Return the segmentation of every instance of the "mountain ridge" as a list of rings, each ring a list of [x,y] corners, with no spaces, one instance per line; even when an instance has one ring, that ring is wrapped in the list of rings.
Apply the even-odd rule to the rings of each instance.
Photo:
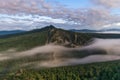
[[[2,38],[0,38],[0,50],[8,50],[10,48],[18,48],[20,50],[27,50],[35,47],[40,46],[47,44],[51,44],[52,43],[56,45],[60,45],[68,47],[75,47],[85,45],[91,38],[91,36],[89,36],[86,34],[73,32],[57,28],[53,27],[55,26],[50,25],[40,29],[36,29],[31,31],[26,32],[12,35],[2,36]]]
[[[97,30],[85,29],[78,30],[76,29],[70,29],[69,31],[77,32],[84,33],[102,33],[107,32],[105,33],[114,32],[112,33],[116,32],[120,32],[120,29],[116,29],[112,28],[113,29],[103,29]]]
[[[11,31],[3,30],[5,31],[0,31],[0,35],[4,35],[15,34],[25,32],[27,31],[19,30],[9,30]]]

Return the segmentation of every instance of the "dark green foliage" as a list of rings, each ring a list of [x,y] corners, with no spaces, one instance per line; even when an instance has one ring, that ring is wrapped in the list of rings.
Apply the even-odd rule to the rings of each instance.
[[[61,55],[55,57],[60,58],[83,58],[87,56],[94,55],[106,55],[108,53],[104,50],[100,49],[93,49],[95,50],[91,49],[92,50],[75,50],[63,51],[61,54]]]
[[[19,50],[26,50],[40,45],[44,45],[47,38],[47,37],[46,33],[48,32],[43,31],[45,32],[34,33],[23,35],[13,37],[2,39],[0,39],[0,50],[2,51],[7,50],[13,48],[17,48]]]
[[[38,69],[40,70],[36,69],[37,70],[33,69],[21,69],[17,71],[8,73],[8,74],[4,76],[4,78],[1,77],[1,79],[14,80],[120,80],[120,61],[116,61],[112,62],[108,62],[100,63],[88,64],[75,66],[65,67],[52,68],[46,69]]]

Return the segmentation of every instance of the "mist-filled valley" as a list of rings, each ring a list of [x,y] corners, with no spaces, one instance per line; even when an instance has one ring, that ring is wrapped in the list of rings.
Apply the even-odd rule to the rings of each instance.
[[[26,75],[31,73],[29,73],[30,71],[28,70],[31,70],[37,74],[39,73],[35,70],[41,71],[42,70],[53,69],[57,68],[58,70],[62,68],[63,67],[67,68],[68,67],[75,66],[73,67],[79,66],[82,68],[81,66],[84,65],[93,65],[95,69],[97,65],[97,64],[101,63],[100,64],[108,66],[109,65],[113,62],[114,65],[116,61],[118,63],[120,59],[120,39],[118,38],[110,37],[109,35],[109,38],[105,38],[105,35],[103,33],[102,35],[97,33],[92,34],[84,33],[80,33],[68,31],[66,30],[58,29],[52,26],[48,26],[46,27],[41,29],[29,31],[27,32],[15,34],[5,35],[6,36],[1,36],[0,41],[0,75],[2,78],[3,79],[23,79],[17,77],[22,77],[22,75],[14,77],[18,74],[15,72],[20,70],[20,73]],[[24,71],[29,72],[26,74],[24,74]],[[111,36],[115,36],[113,35],[111,34]],[[82,67],[84,68],[86,66]],[[48,72],[51,73],[51,72],[52,71]],[[40,74],[40,75],[44,76],[41,74]],[[118,67],[120,66],[115,66]]]
[[[51,67],[56,67],[65,66],[74,65],[90,63],[97,62],[103,62],[108,61],[119,60],[120,58],[120,44],[119,46],[120,39],[99,39],[97,38],[95,39],[87,45],[85,46],[81,46],[74,48],[70,48],[62,46],[51,44],[46,45],[33,48],[29,50],[23,51],[16,51],[16,49],[12,49],[12,48],[6,51],[2,51],[0,54],[0,61],[1,63],[5,63],[7,64],[7,68],[9,66],[10,69],[14,69],[19,67],[20,68],[24,67],[29,68],[34,68]],[[4,67],[3,70],[4,72]]]

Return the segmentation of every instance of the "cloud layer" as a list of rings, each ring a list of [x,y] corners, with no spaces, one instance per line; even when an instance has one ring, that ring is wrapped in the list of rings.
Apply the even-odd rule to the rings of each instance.
[[[14,29],[24,29],[25,25],[26,27],[26,29],[30,29],[35,28],[38,26],[44,26],[52,24],[55,25],[65,28],[64,26],[66,26],[68,28],[69,25],[71,29],[72,28],[79,28],[77,29],[84,28],[102,28],[105,26],[119,23],[120,21],[120,16],[118,15],[114,15],[112,14],[112,10],[110,9],[109,8],[120,8],[120,6],[118,5],[120,2],[119,0],[109,0],[109,2],[106,0],[91,0],[94,6],[90,8],[85,9],[77,8],[79,9],[74,9],[68,8],[59,3],[47,2],[44,0],[0,0],[0,15],[1,13],[3,17],[3,14],[8,15],[4,20],[4,18],[0,19],[0,28],[3,29],[14,27]],[[20,26],[21,22],[22,24],[20,28]],[[100,5],[101,6],[103,7],[101,9]],[[19,18],[22,17],[23,19]],[[3,28],[1,27],[6,26]],[[12,16],[15,15],[17,16]],[[100,6],[98,6],[99,4]],[[106,8],[107,6],[108,8]],[[26,19],[25,17],[26,15]],[[71,27],[72,26],[74,27]]]
[[[120,43],[119,45],[120,39],[94,39],[93,42],[88,45],[81,47],[72,48],[68,48],[63,46],[49,44],[49,45],[40,46],[26,51],[16,52],[16,50],[14,49],[10,49],[6,51],[0,53],[0,60],[1,64],[2,62],[6,63],[5,62],[9,63],[6,65],[9,66],[9,70],[10,69],[11,69],[10,67],[13,67],[15,68],[16,60],[17,62],[18,67],[29,67],[31,66],[36,68],[45,67],[52,67],[65,66],[70,65],[83,64],[96,62],[111,61],[116,60],[120,60]],[[4,71],[4,67],[2,70]],[[12,64],[10,63],[13,62]],[[102,54],[101,52],[102,50]]]
[[[98,4],[108,8],[120,8],[120,0],[92,0],[96,3],[94,4]]]

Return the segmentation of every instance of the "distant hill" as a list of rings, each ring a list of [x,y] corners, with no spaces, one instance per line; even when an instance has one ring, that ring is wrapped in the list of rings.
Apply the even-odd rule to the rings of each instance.
[[[0,31],[0,35],[6,35],[19,33],[25,32],[26,31],[18,30],[14,30],[10,31]]]
[[[97,30],[93,30],[85,29],[77,30],[75,29],[71,29],[70,31],[83,33],[93,33],[97,32]]]
[[[96,30],[84,29],[78,30],[74,29],[71,29],[70,31],[83,33],[120,33],[120,29],[116,29],[112,28],[114,29],[106,29]]]

